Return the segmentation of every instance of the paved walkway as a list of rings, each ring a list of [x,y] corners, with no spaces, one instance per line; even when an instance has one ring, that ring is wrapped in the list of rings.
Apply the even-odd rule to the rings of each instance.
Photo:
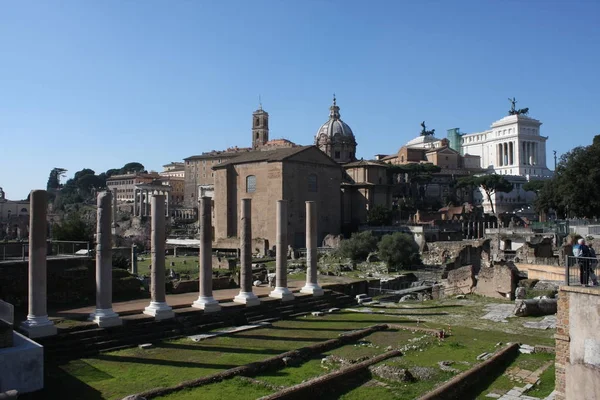
[[[95,306],[92,305],[83,307],[71,309],[66,308],[62,309],[49,309],[48,314],[50,318],[68,319],[84,319],[91,313],[95,311]],[[118,302],[113,302],[113,310],[122,315],[141,313],[150,302],[150,298],[145,298]],[[198,298],[198,292],[191,292],[179,294],[168,294],[165,301],[173,308],[181,308],[190,307],[193,302]],[[240,292],[239,288],[213,290],[213,295],[216,300],[222,303],[229,302]],[[330,277],[326,277],[328,282],[319,283],[326,289],[328,283],[332,284],[357,281],[356,279],[341,277]],[[266,297],[274,289],[265,284],[258,287],[253,287],[253,292],[259,297]],[[293,292],[297,293],[305,284],[305,280],[292,280],[288,282],[288,288]]]
[[[126,314],[141,313],[150,302],[149,298],[138,299],[113,303],[113,310],[119,314]],[[49,310],[49,318],[59,318],[76,319],[84,317],[95,311],[95,305],[72,309]],[[179,294],[168,294],[166,297],[167,304],[174,308],[179,308],[190,307],[193,302],[198,299],[198,292],[191,292]],[[216,300],[220,302],[232,301],[235,296],[240,292],[239,288],[214,290],[213,295]],[[266,285],[258,287],[253,287],[253,292],[260,297],[266,297],[274,289]],[[298,292],[304,285],[305,281],[289,281],[288,288],[294,292]]]

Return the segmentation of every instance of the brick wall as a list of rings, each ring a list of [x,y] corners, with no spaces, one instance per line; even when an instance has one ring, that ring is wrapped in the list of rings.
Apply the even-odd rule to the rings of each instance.
[[[566,376],[566,365],[569,361],[569,354],[570,350],[569,345],[569,293],[561,290],[559,293],[558,302],[556,331],[555,338],[555,349],[556,353],[555,364],[555,385],[556,395],[555,400],[565,400]]]
[[[600,390],[600,320],[597,315],[600,308],[600,287],[562,286],[559,293],[557,316],[556,349],[556,399],[596,399]]]

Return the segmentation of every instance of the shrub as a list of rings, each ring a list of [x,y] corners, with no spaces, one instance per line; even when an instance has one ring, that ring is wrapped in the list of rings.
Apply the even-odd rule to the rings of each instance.
[[[112,264],[113,268],[117,268],[124,269],[126,270],[130,268],[130,263],[129,259],[120,254],[114,253],[113,252],[112,260]]]
[[[411,235],[399,232],[397,232],[392,234],[383,236],[378,245],[380,259],[386,262],[389,271],[395,271],[402,269],[410,268],[416,265],[420,265],[421,261],[419,253],[419,247]]]
[[[353,261],[364,261],[371,252],[377,249],[377,239],[370,231],[353,233],[350,239],[341,240],[340,246],[338,250],[338,254],[343,257],[349,258]]]

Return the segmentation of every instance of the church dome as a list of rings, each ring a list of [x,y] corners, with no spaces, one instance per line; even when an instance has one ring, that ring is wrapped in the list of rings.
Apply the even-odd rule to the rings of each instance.
[[[340,109],[337,105],[335,95],[334,96],[332,105],[330,108],[330,113],[329,120],[320,127],[315,137],[315,143],[321,150],[335,161],[339,163],[348,163],[356,160],[356,148],[357,144],[351,128],[346,123],[341,120],[339,111]]]
[[[330,108],[330,115],[329,120],[320,127],[315,137],[315,142],[327,140],[354,141],[354,135],[349,125],[342,121],[340,117],[339,108],[336,103],[336,99],[334,96],[333,104]]]

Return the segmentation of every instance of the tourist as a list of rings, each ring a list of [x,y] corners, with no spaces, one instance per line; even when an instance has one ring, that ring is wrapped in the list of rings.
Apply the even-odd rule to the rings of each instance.
[[[590,272],[590,251],[583,238],[580,238],[575,246],[573,246],[573,254],[576,259],[577,265],[579,265],[580,273],[580,282],[582,286],[587,286],[588,284]]]
[[[591,258],[589,266],[590,270],[590,277],[592,281],[592,285],[594,286],[598,286],[598,282],[597,278],[596,267],[598,263],[597,257],[595,251],[592,246],[592,244],[591,243],[588,247],[590,254],[590,258]]]

